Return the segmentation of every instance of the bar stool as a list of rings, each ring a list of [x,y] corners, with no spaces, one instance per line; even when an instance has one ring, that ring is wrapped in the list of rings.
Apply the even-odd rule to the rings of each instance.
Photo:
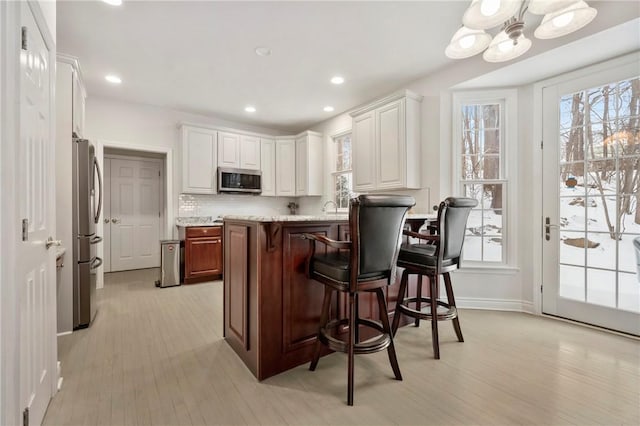
[[[348,353],[348,371],[347,404],[353,406],[354,380],[354,355],[374,353],[386,349],[396,380],[402,380],[394,346],[383,287],[389,285],[395,278],[395,268],[402,235],[402,229],[408,209],[416,204],[413,197],[384,195],[362,195],[350,201],[349,227],[351,241],[336,241],[321,235],[303,234],[310,241],[309,252],[307,259],[307,276],[323,284],[325,288],[322,310],[314,356],[309,368],[314,372],[319,360],[323,344],[333,350]],[[358,296],[363,292],[372,292],[376,294],[380,315],[380,321],[358,318]],[[331,301],[334,290],[347,297],[349,306],[347,318],[330,319],[331,313]],[[359,326],[371,327],[382,334],[360,343]],[[339,327],[348,325],[348,337],[346,341],[338,338]],[[335,250],[324,253],[315,253],[316,242]],[[336,250],[347,250],[349,254],[337,252]]]
[[[401,313],[415,319],[418,327],[420,318],[431,322],[434,358],[439,359],[438,321],[447,320],[452,320],[457,337],[460,342],[464,341],[459,322],[450,276],[450,272],[459,268],[467,221],[471,209],[477,206],[477,200],[470,198],[463,198],[449,197],[440,203],[434,236],[413,232],[405,229],[402,234],[425,240],[427,243],[403,244],[399,253],[397,265],[404,268],[400,285],[398,298],[392,328],[393,335],[397,331]],[[405,297],[409,274],[418,274],[418,288],[417,297]],[[423,297],[421,293],[422,275],[428,276],[430,284],[430,292],[429,297]],[[447,298],[447,302],[438,300],[440,274],[443,276]],[[421,309],[423,303],[427,304],[430,309],[426,312]],[[438,306],[444,307],[446,311],[438,311]],[[415,304],[417,308],[411,308],[409,304]]]

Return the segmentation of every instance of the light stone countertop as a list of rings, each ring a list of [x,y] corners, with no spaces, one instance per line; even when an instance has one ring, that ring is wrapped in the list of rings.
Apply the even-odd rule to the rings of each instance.
[[[251,215],[226,215],[222,218],[225,220],[237,220],[257,222],[301,222],[324,221],[348,221],[348,214],[327,214],[325,215],[275,215],[271,216]],[[438,216],[434,213],[414,213],[407,215],[407,219],[434,219]]]
[[[206,216],[202,217],[180,217],[176,218],[176,227],[187,227],[210,226],[221,226],[223,225],[221,220],[210,216]]]

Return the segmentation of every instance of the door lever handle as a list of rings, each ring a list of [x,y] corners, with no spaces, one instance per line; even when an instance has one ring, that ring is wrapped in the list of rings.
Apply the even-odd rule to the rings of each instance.
[[[49,249],[53,246],[60,246],[62,245],[61,240],[53,240],[51,236],[50,236],[45,243],[46,248]]]
[[[546,241],[549,241],[551,238],[550,234],[551,228],[559,228],[559,225],[553,224],[550,223],[550,217],[546,217],[545,220],[545,237]]]

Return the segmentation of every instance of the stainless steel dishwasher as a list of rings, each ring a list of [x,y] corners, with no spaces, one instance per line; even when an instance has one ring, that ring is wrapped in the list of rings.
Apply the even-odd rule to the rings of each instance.
[[[161,263],[160,280],[156,281],[156,286],[161,287],[168,287],[180,285],[182,280],[184,259],[182,246],[180,240],[160,240],[161,250]]]

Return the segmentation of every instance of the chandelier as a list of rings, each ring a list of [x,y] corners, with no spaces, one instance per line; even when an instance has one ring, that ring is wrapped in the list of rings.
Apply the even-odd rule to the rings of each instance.
[[[595,18],[597,10],[581,0],[472,0],[471,4],[464,14],[462,19],[463,25],[453,36],[445,51],[446,56],[453,59],[460,59],[470,57],[484,51],[483,58],[489,62],[501,62],[513,59],[527,52],[531,46],[531,40],[525,37],[524,30],[525,26],[524,19],[525,12],[544,16],[541,23],[534,32],[534,36],[539,39],[550,39],[566,35],[585,26]],[[484,30],[501,27],[501,29],[494,38]]]

